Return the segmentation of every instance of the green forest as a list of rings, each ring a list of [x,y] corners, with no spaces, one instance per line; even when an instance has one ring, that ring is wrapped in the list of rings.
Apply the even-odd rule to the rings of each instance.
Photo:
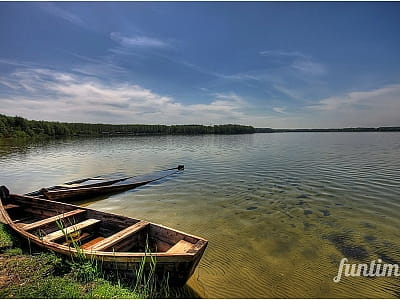
[[[183,135],[206,134],[238,134],[255,133],[255,128],[251,126],[236,125],[232,124],[208,126],[198,125],[154,125],[132,124],[119,125],[103,124],[73,123],[55,122],[28,120],[22,117],[18,116],[13,117],[0,114],[0,137],[6,138],[47,137],[93,136],[140,135]]]
[[[286,129],[256,128],[249,126],[231,124],[207,126],[201,125],[155,125],[133,124],[125,124],[121,125],[105,124],[73,123],[42,121],[28,120],[22,117],[18,116],[13,117],[0,114],[0,138],[46,138],[51,137],[55,138],[59,137],[86,136],[129,136],[152,135],[185,135],[208,134],[238,134],[261,133],[298,132],[349,132],[400,131],[400,127],[387,127],[367,128],[359,127],[355,128],[311,129]]]

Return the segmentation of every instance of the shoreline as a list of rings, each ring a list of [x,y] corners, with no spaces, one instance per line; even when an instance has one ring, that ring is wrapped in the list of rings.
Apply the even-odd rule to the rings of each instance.
[[[284,129],[262,128],[255,128],[255,133],[279,133],[296,132],[294,133],[300,132],[304,133],[304,132],[308,133],[309,132],[398,132],[400,131],[400,127],[398,126],[392,126],[388,127],[378,127],[374,128],[362,127],[357,127],[335,128],[329,128],[309,129],[305,128],[301,129]]]

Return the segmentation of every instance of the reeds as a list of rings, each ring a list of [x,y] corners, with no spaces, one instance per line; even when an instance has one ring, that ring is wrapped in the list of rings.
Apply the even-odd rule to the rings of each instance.
[[[79,244],[79,235],[68,233],[65,230],[66,227],[61,220],[57,220],[56,223],[59,229],[63,232],[65,239],[70,247],[74,248],[77,251],[71,255],[71,261],[69,264],[76,280],[86,283],[92,281],[96,278],[107,279],[115,283],[120,287],[129,289],[140,298],[167,298],[170,296],[169,279],[169,273],[159,278],[156,272],[157,264],[156,256],[152,255],[147,236],[143,257],[133,273],[126,277],[117,269],[117,263],[113,274],[104,274],[102,267],[102,263],[89,254],[87,256]]]

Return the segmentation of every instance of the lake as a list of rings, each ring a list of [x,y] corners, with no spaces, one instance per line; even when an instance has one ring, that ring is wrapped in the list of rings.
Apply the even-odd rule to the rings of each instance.
[[[400,133],[287,133],[232,135],[122,137],[60,140],[33,143],[0,141],[0,184],[6,185],[13,193],[23,193],[75,179],[107,173],[120,172],[133,175],[147,173],[184,164],[186,169],[182,173],[155,183],[104,199],[85,203],[91,208],[148,220],[209,239],[209,245],[201,262],[188,284],[200,297],[217,298],[311,298],[387,298],[400,297],[400,277],[343,277],[339,283],[333,282],[342,258],[348,258],[349,263],[368,263],[379,258],[388,264],[400,263]]]

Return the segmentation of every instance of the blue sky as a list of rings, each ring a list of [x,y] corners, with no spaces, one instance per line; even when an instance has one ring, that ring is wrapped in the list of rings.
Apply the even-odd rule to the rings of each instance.
[[[136,2],[0,2],[0,114],[20,115],[30,119],[81,122],[169,124],[207,124],[236,123],[275,128],[373,126],[400,126],[400,2]]]

